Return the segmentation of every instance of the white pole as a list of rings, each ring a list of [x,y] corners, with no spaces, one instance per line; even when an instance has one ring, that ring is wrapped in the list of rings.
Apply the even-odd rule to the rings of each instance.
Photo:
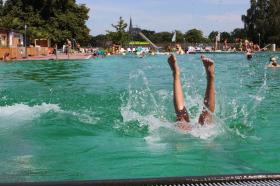
[[[28,55],[27,52],[27,27],[26,23],[24,27],[25,29],[25,57],[26,59]]]
[[[58,53],[57,48],[58,50],[57,44],[55,44],[55,50],[56,60],[58,60]]]
[[[276,50],[276,44],[272,44],[272,51],[275,52]]]

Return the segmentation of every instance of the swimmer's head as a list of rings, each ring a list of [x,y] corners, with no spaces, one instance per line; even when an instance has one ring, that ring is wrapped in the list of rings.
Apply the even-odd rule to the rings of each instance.
[[[273,56],[275,57],[271,57],[270,59],[270,62],[277,62],[277,57]]]
[[[271,56],[270,61],[273,66],[277,66],[277,57],[272,57]]]

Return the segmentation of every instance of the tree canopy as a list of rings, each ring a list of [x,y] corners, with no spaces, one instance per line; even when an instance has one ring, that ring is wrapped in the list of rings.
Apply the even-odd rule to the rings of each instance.
[[[205,41],[205,38],[203,36],[203,32],[200,30],[194,29],[192,29],[188,31],[185,34],[185,38],[187,42],[194,43],[200,43]]]
[[[126,24],[122,17],[120,17],[119,20],[116,25],[112,24],[112,26],[115,30],[115,32],[110,31],[106,31],[108,32],[108,36],[107,38],[111,39],[114,44],[124,45],[128,43],[129,41],[129,36],[127,32],[125,30],[127,27],[127,22]]]
[[[260,33],[260,38],[262,43],[275,43],[280,44],[280,32],[279,34],[280,26],[280,1],[278,0],[251,0],[250,3],[250,7],[247,11],[247,14],[242,16],[242,20],[244,23],[244,28],[247,34],[248,38],[254,41],[254,42],[258,42],[259,36]]]
[[[2,14],[0,18],[0,27],[4,27],[10,29],[14,29],[19,31],[23,33],[25,23],[27,26],[27,35],[28,39],[32,42],[36,38],[48,38],[52,41],[60,44],[64,43],[67,38],[75,40],[82,43],[86,43],[89,38],[89,30],[86,25],[86,21],[89,19],[88,14],[89,10],[84,4],[78,5],[75,0],[10,0],[6,0],[3,6],[1,6],[2,0],[0,2],[0,14]]]

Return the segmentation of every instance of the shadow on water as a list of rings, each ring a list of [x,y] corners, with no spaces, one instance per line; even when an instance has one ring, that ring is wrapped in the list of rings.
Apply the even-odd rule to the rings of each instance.
[[[30,80],[41,83],[45,83],[46,85],[50,85],[56,81],[56,80],[69,81],[73,81],[79,78],[80,72],[83,71],[84,66],[79,62],[74,62],[60,61],[54,62],[56,61],[46,62],[47,61],[41,62],[36,62],[38,61],[34,62],[23,62],[22,66],[23,65],[26,65],[30,67],[28,68],[24,67],[24,70],[19,69],[14,72],[9,72],[8,76],[9,75],[15,75],[15,77],[26,80]]]

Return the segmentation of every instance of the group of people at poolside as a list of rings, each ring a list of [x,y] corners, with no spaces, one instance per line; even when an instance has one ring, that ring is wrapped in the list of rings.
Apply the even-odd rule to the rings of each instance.
[[[254,44],[253,42],[248,40],[244,40],[244,43],[242,39],[236,39],[236,42],[239,43],[238,49],[240,50],[238,51],[252,52],[256,52],[261,51],[261,49],[259,45],[258,44]]]

